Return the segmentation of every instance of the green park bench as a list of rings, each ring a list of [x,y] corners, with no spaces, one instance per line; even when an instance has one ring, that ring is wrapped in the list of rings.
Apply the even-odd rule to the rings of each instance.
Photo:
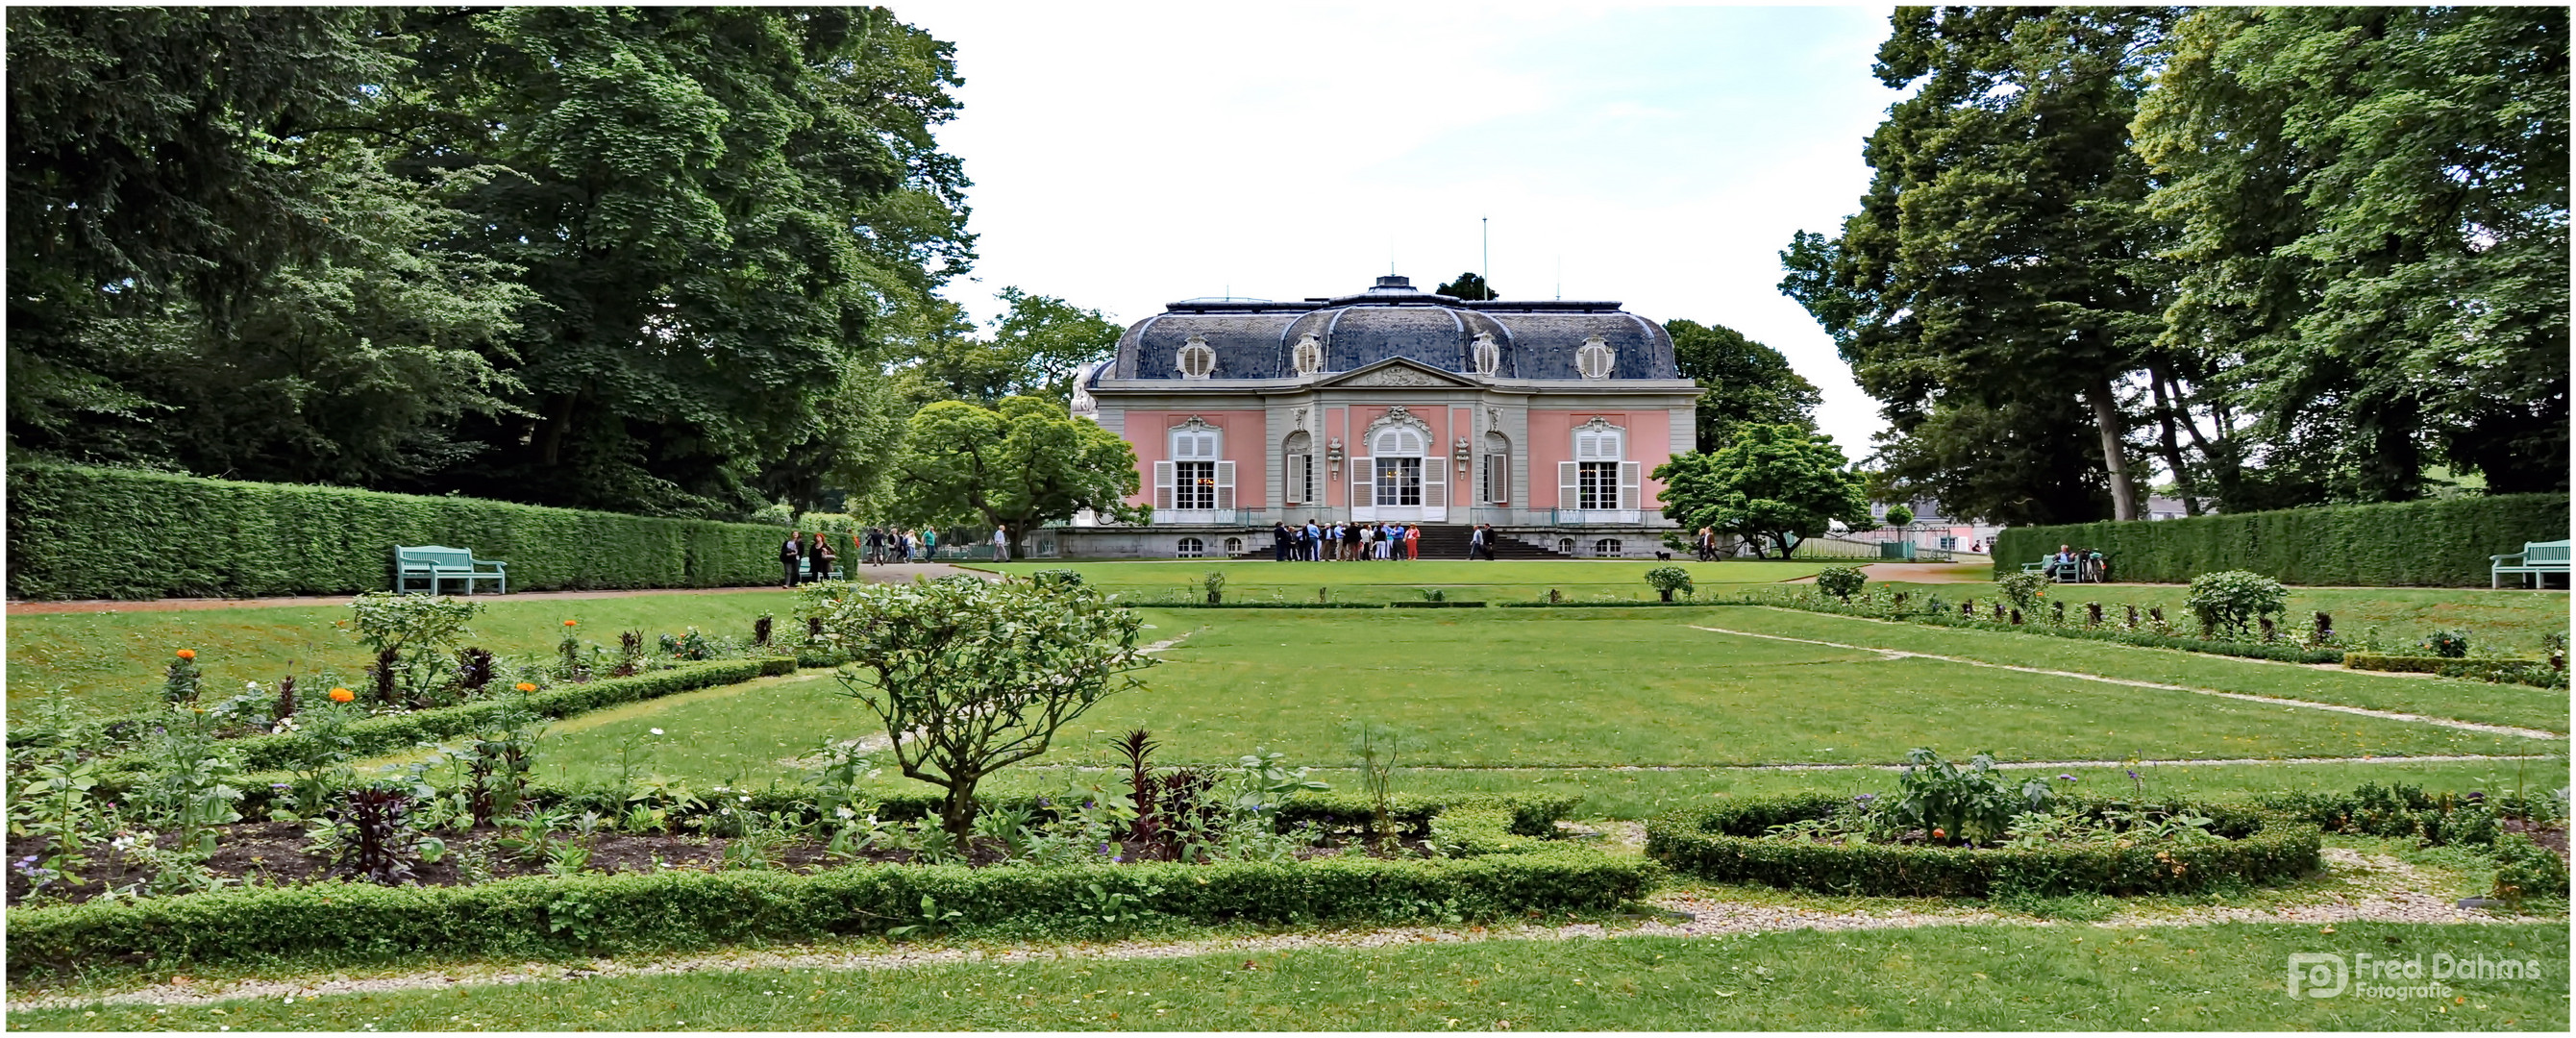
[[[480,580],[497,581],[499,594],[507,594],[506,562],[476,559],[469,550],[442,546],[397,546],[395,550],[396,592],[439,594],[442,581],[464,581],[468,595],[474,593],[474,582]],[[414,581],[427,581],[426,589],[412,587]]]
[[[2545,575],[2554,574],[2564,577],[2570,574],[2570,540],[2545,542],[2526,542],[2521,552],[2491,555],[2491,587],[2500,589],[2502,575],[2517,575],[2519,587],[2524,576],[2539,586],[2546,586]]]
[[[2070,571],[2051,573],[2052,562],[2046,559],[2041,561],[2022,564],[2022,572],[2048,574],[2055,583],[2104,582],[2103,565],[2095,562],[2088,556],[2079,558]]]

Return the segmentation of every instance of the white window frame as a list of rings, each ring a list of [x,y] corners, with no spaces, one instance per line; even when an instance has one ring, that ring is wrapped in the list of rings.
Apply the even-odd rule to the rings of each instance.
[[[1576,364],[1580,377],[1586,380],[1605,380],[1611,377],[1615,370],[1615,355],[1601,335],[1592,335],[1576,352]]]
[[[1511,500],[1511,452],[1509,438],[1498,431],[1488,431],[1485,437],[1480,476],[1479,491],[1484,505],[1507,506]]]
[[[1559,462],[1559,511],[1592,513],[1599,520],[1619,519],[1642,510],[1642,463],[1625,459],[1625,429],[1596,418],[1572,431],[1572,460]],[[1592,492],[1589,502],[1585,498],[1586,490]]]
[[[1500,347],[1490,332],[1481,332],[1476,335],[1471,348],[1471,361],[1476,374],[1487,377],[1495,377],[1499,370],[1500,358]]]
[[[1216,520],[1216,514],[1236,509],[1236,462],[1223,458],[1224,431],[1194,417],[1190,422],[1170,429],[1167,440],[1167,460],[1155,462],[1154,504],[1157,522],[1208,522]],[[1195,488],[1184,496],[1182,489],[1185,484]]]
[[[1283,442],[1282,488],[1281,501],[1283,505],[1308,505],[1316,503],[1318,486],[1315,481],[1311,433],[1300,430],[1289,434]]]
[[[1292,370],[1299,376],[1313,375],[1321,371],[1323,366],[1323,350],[1316,335],[1310,332],[1304,334],[1292,348]]]
[[[1215,352],[1202,335],[1192,334],[1174,355],[1175,368],[1185,380],[1205,380],[1211,377],[1217,360]]]

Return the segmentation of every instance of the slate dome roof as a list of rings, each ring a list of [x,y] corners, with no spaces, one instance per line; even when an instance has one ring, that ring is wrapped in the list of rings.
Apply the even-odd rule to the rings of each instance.
[[[1194,300],[1171,303],[1164,312],[1137,322],[1120,338],[1115,359],[1098,376],[1126,380],[1181,380],[1180,353],[1195,337],[1215,353],[1211,381],[1295,378],[1293,348],[1311,333],[1322,350],[1321,376],[1353,370],[1394,356],[1473,377],[1472,346],[1479,334],[1490,334],[1500,350],[1499,379],[1579,381],[1575,354],[1591,337],[1600,337],[1615,358],[1609,381],[1678,378],[1670,337],[1659,324],[1624,311],[1616,301],[1468,301],[1415,289],[1405,277],[1388,276],[1358,294],[1293,302]]]

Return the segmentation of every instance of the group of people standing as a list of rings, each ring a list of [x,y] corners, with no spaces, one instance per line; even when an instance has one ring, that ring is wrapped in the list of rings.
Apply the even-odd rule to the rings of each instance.
[[[1420,532],[1419,525],[1388,523],[1371,524],[1338,522],[1326,525],[1311,521],[1301,526],[1291,526],[1281,522],[1274,523],[1274,561],[1342,561],[1414,559],[1418,557]]]
[[[793,531],[781,546],[780,556],[783,566],[782,587],[791,589],[800,584],[828,579],[838,556],[822,532],[813,533],[809,544],[802,531]]]

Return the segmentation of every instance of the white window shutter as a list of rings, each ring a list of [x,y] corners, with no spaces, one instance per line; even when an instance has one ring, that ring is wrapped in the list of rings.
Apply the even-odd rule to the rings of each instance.
[[[1174,508],[1175,463],[1171,461],[1156,461],[1154,471],[1154,507],[1160,510],[1170,510]]]
[[[1220,460],[1215,463],[1215,507],[1222,511],[1235,509],[1236,462]]]
[[[1635,510],[1641,508],[1641,488],[1642,462],[1621,462],[1619,467],[1620,481],[1620,508],[1627,510]]]
[[[1557,507],[1562,510],[1572,510],[1580,508],[1579,473],[1579,463],[1573,461],[1559,462],[1559,472],[1560,494]]]
[[[1355,508],[1373,508],[1374,474],[1373,457],[1362,456],[1350,459],[1352,488],[1350,505]]]
[[[1436,457],[1424,458],[1423,507],[1433,509],[1446,507],[1446,485],[1447,459]]]
[[[1281,470],[1281,501],[1283,505],[1294,505],[1303,503],[1301,472],[1303,455],[1291,453],[1284,456],[1284,463]]]

